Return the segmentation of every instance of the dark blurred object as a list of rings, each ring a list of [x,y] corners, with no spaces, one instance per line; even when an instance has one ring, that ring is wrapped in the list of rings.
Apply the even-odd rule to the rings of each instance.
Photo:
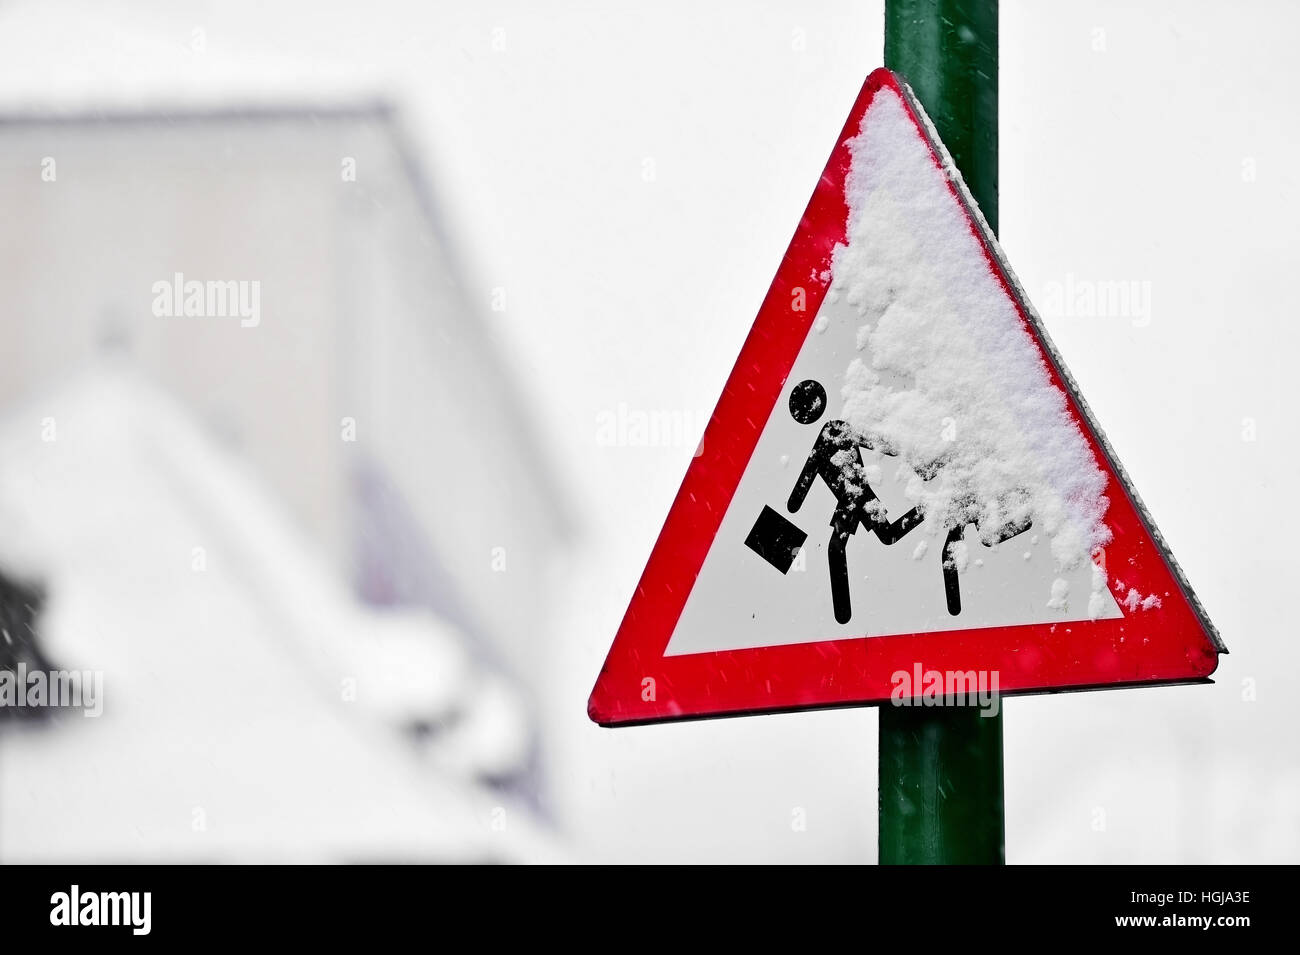
[[[19,582],[0,572],[0,671],[6,670],[16,674],[21,663],[27,673],[53,670],[52,665],[39,646],[35,624],[46,595],[41,586]],[[36,719],[48,717],[50,710],[46,707],[0,705],[0,722],[12,719]],[[25,692],[25,687],[17,686],[17,692]]]

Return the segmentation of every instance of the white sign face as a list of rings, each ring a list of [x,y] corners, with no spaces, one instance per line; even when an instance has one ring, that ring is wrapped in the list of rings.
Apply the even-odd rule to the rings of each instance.
[[[849,188],[849,243],[835,252],[829,291],[762,433],[667,646],[668,656],[853,638],[1092,620],[1124,616],[1090,556],[1104,541],[1098,467],[1009,292],[993,272],[962,204],[895,92],[880,91],[893,100],[873,104],[855,141]],[[968,492],[970,523],[952,517],[958,494]]]

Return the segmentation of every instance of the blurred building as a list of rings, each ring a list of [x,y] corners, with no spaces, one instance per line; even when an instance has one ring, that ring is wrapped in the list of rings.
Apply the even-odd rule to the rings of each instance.
[[[99,720],[60,718],[52,728],[0,735],[0,856],[41,857],[31,812],[51,825],[82,812],[86,839],[104,838],[101,855],[294,855],[401,855],[402,832],[426,833],[410,844],[413,856],[440,856],[435,830],[478,832],[488,841],[440,853],[449,857],[492,857],[494,832],[538,831],[499,857],[525,857],[548,840],[528,804],[536,786],[532,711],[556,570],[569,530],[560,495],[511,374],[480,324],[492,290],[470,288],[391,110],[372,108],[0,119],[0,347],[8,360],[0,384],[0,511],[9,521],[0,569],[43,586],[49,598],[39,628],[57,665],[103,669],[106,713]],[[307,827],[271,823],[285,798],[313,819]],[[132,821],[157,818],[181,826],[132,841]],[[192,844],[193,812],[216,837]],[[437,822],[456,813],[479,817],[480,827]],[[204,810],[204,791],[230,805],[223,813]],[[105,800],[118,808],[98,815],[78,800]],[[69,856],[95,855],[94,847],[68,845]],[[101,775],[91,782],[76,775],[89,764]],[[337,814],[321,789],[338,791]]]

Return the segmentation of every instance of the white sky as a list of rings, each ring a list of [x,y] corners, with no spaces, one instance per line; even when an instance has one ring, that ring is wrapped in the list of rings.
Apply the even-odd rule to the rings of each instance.
[[[571,578],[577,597],[556,638],[554,695],[546,700],[560,820],[595,851],[614,857],[873,860],[875,713],[864,710],[609,731],[586,725],[585,697],[693,450],[694,434],[667,448],[599,447],[597,415],[615,409],[682,411],[702,422],[712,406],[862,79],[882,61],[880,3],[412,4],[372,1],[362,5],[283,2],[0,5],[0,109],[323,100],[382,93],[396,98],[419,141],[485,310],[529,391],[585,526]],[[1230,648],[1213,686],[1017,700],[1007,703],[1008,858],[1020,861],[1294,861],[1300,853],[1300,776],[1287,683],[1300,663],[1287,596],[1296,586],[1296,512],[1288,497],[1298,456],[1293,407],[1295,224],[1300,217],[1295,112],[1300,86],[1293,50],[1300,8],[1286,3],[1002,3],[1002,236],[1012,265],[1039,306],[1056,282],[1149,282],[1149,318],[1044,315],[1054,340]],[[505,313],[487,311],[495,286],[507,290]],[[791,830],[794,809],[806,811],[807,832]],[[1243,441],[1243,419],[1253,419],[1256,440]],[[1255,701],[1242,700],[1244,680],[1254,679]]]

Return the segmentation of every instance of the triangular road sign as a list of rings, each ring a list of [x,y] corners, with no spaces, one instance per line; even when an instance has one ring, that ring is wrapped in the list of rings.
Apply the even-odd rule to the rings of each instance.
[[[906,85],[884,69],[872,72],[855,103],[747,339],[639,582],[588,704],[591,719],[605,725],[875,703],[923,693],[911,678],[924,672],[991,674],[1001,694],[1203,680],[1215,669],[1221,644],[1087,409],[924,113]]]

